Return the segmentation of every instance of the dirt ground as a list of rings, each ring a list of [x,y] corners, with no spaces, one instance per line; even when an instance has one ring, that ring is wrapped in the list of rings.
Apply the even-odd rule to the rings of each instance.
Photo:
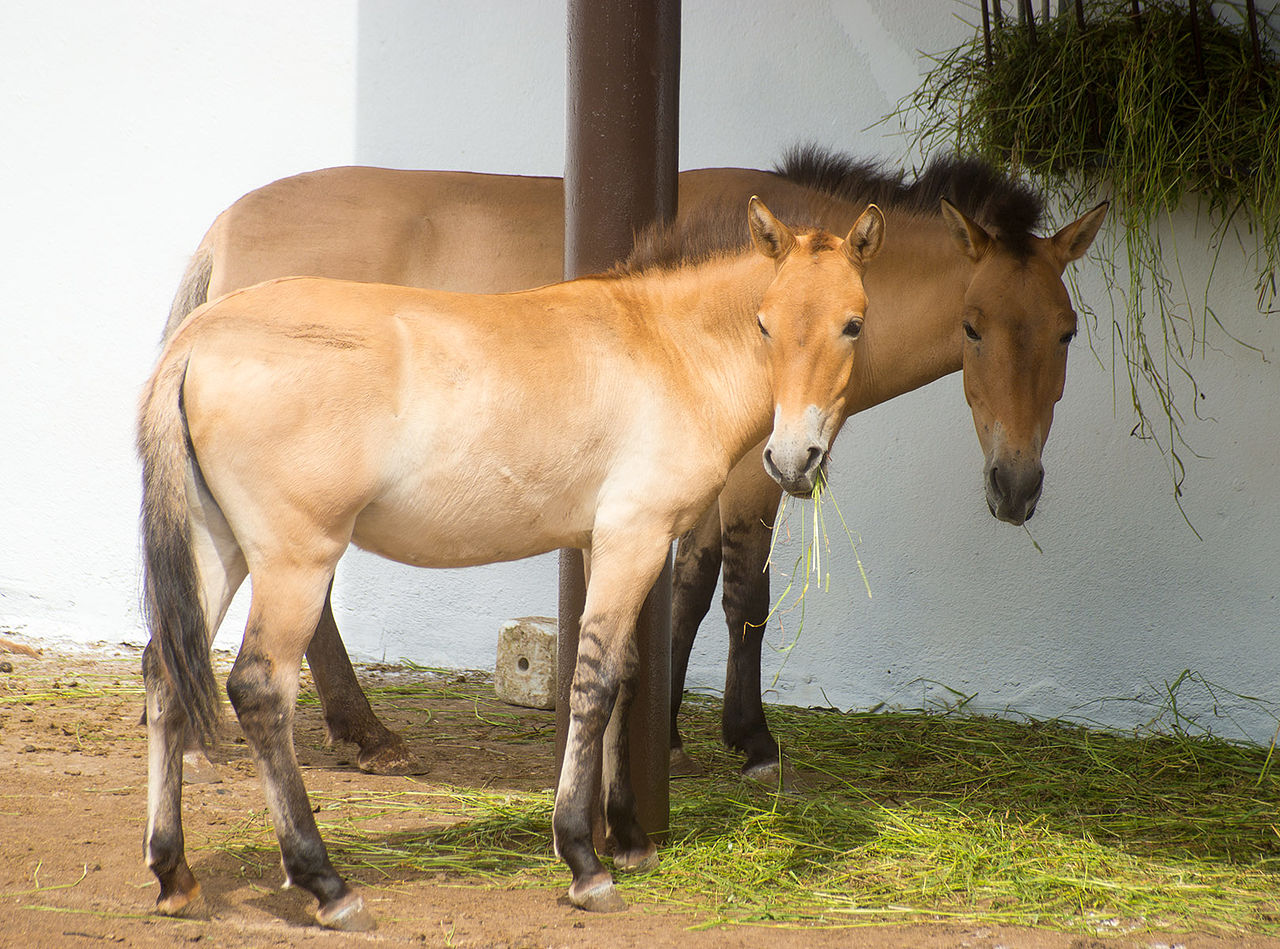
[[[217,782],[187,783],[183,794],[189,860],[203,887],[206,911],[196,919],[167,919],[150,913],[157,889],[140,853],[146,794],[146,739],[142,726],[138,650],[107,646],[90,652],[0,653],[0,920],[0,946],[306,946],[373,945],[535,947],[843,947],[945,949],[1219,949],[1280,949],[1280,940],[1259,937],[1227,939],[1198,934],[1089,937],[1036,930],[947,923],[834,929],[808,929],[741,926],[695,929],[705,919],[649,906],[634,906],[616,915],[590,915],[569,907],[561,889],[485,887],[440,873],[358,879],[380,927],[370,935],[322,932],[312,921],[314,900],[298,890],[282,890],[278,863],[257,872],[215,845],[225,827],[265,807],[260,785],[232,720],[217,756]],[[350,747],[325,748],[318,706],[301,708],[297,733],[298,754],[313,801],[353,796],[373,788],[428,787],[434,782],[485,788],[538,789],[553,784],[553,713],[527,712],[535,740],[515,753],[501,742],[489,741],[467,692],[489,687],[462,677],[454,700],[433,699],[429,711],[401,702],[377,710],[433,762],[429,774],[412,778],[372,777],[355,768]],[[361,675],[373,679],[392,673],[366,669]]]

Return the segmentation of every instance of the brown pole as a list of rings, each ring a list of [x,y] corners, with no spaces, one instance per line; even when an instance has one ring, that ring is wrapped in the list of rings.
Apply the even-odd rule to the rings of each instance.
[[[565,182],[565,278],[602,271],[631,250],[635,232],[651,222],[675,217],[678,162],[678,90],[680,43],[680,0],[568,0],[568,88]],[[641,823],[651,835],[662,836],[669,824],[668,778],[671,558],[641,611],[637,632],[639,665],[630,729],[631,772]],[[565,550],[560,558],[559,651],[557,718],[557,773],[563,757],[569,719],[569,690],[576,661],[579,627],[585,596],[582,554],[576,550]]]
[[[1020,10],[1024,19],[1030,39],[1033,44],[1036,42],[1037,36],[1034,7],[1031,0],[1022,0],[1022,4]]]
[[[1197,79],[1203,82],[1205,78],[1205,74],[1200,23],[1200,15],[1197,0],[1190,0],[1188,16],[1193,43],[1196,66]]]
[[[1251,44],[1254,66],[1256,72],[1260,79],[1263,68],[1260,39],[1259,38],[1255,0],[1246,0],[1247,19],[1251,40]]]
[[[992,45],[989,6],[988,0],[982,0],[981,8],[985,58],[985,65],[989,70],[992,66]]]

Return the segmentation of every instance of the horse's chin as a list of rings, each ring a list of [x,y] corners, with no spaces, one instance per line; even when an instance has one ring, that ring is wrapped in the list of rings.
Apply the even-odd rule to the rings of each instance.
[[[827,458],[823,462],[812,475],[789,480],[781,477],[776,472],[770,471],[770,475],[789,496],[802,500],[811,500],[827,483]]]
[[[1025,515],[1021,516],[1011,511],[1001,511],[996,503],[989,498],[987,498],[988,507],[993,517],[1002,522],[1010,524],[1014,526],[1021,526],[1033,517],[1036,511],[1036,506],[1032,505]]]

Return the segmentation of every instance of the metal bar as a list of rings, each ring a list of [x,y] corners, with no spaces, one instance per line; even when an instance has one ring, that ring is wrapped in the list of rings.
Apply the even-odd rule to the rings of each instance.
[[[1257,20],[1255,0],[1246,0],[1247,17],[1251,40],[1253,60],[1256,73],[1261,77],[1263,65]]]
[[[990,69],[993,63],[992,46],[989,6],[988,0],[982,0],[981,10],[985,58],[986,67]]]
[[[652,221],[673,218],[676,206],[680,32],[680,0],[568,0],[568,87],[565,183],[565,277],[570,278],[602,270],[630,251],[635,232]],[[670,557],[668,564],[642,610],[637,635],[640,662],[630,728],[631,774],[641,823],[651,835],[661,836],[669,825]],[[586,598],[582,554],[575,550],[560,553],[559,670],[557,713],[557,772],[563,757],[568,728],[569,692],[576,659],[580,619]]]
[[[1203,82],[1205,78],[1205,72],[1202,47],[1202,40],[1200,28],[1200,16],[1198,6],[1198,0],[1189,0],[1189,16],[1190,30],[1193,42],[1197,78]]]

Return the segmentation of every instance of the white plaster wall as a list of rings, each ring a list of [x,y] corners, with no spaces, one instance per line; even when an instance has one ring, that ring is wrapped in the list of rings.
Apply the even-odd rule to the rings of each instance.
[[[133,404],[184,260],[218,210],[249,189],[292,171],[348,162],[557,175],[563,169],[564,9],[558,0],[477,3],[281,0],[271,5],[173,0],[168,4],[12,3],[0,10],[0,119],[10,138],[0,162],[0,214],[6,246],[0,258],[0,480],[5,543],[0,550],[0,626],[47,638],[139,641],[136,541],[137,473],[131,449]],[[1079,268],[1082,298],[1103,311],[1095,337],[1074,343],[1067,388],[1046,453],[1046,495],[1028,533],[993,521],[980,497],[980,454],[956,376],[852,419],[836,448],[835,490],[846,519],[857,530],[874,597],[868,600],[842,540],[833,536],[830,592],[812,594],[796,648],[765,655],[775,699],[806,704],[934,704],[973,694],[970,706],[1139,726],[1155,711],[1148,699],[1188,668],[1219,686],[1219,720],[1207,689],[1183,688],[1179,705],[1219,731],[1268,741],[1276,721],[1230,691],[1280,702],[1275,634],[1280,491],[1275,482],[1278,327],[1254,314],[1252,283],[1242,256],[1228,253],[1217,269],[1216,312],[1266,359],[1224,341],[1196,359],[1204,412],[1218,421],[1193,424],[1184,507],[1204,540],[1190,532],[1172,501],[1164,459],[1128,434],[1133,424],[1123,380],[1112,390],[1108,307],[1093,264]],[[831,0],[827,2],[684,0],[681,165],[770,165],[788,143],[808,139],[895,159],[906,149],[893,123],[875,125],[926,68],[917,50],[938,51],[966,37],[965,7],[929,0]],[[465,667],[491,664],[499,621],[513,614],[555,612],[554,559],[452,572],[416,571],[350,555],[338,572],[339,621],[353,654]],[[714,611],[695,651],[692,684],[715,688],[722,678],[725,633]],[[798,617],[790,613],[769,634],[776,648],[792,643]],[[1194,220],[1178,222],[1179,243],[1188,247]]]
[[[137,473],[132,450],[134,400],[151,364],[173,289],[205,227],[229,199],[267,180],[319,165],[350,162],[354,152],[355,0],[179,2],[18,0],[0,5],[0,124],[5,139],[0,154],[0,505],[4,541],[0,559],[0,626],[40,636],[138,640]]]

